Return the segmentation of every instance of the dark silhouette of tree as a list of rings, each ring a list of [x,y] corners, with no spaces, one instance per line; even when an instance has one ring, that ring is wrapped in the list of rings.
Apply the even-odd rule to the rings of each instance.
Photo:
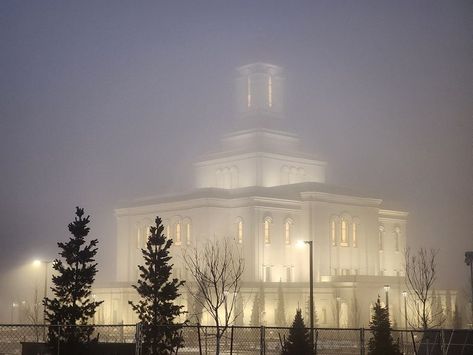
[[[289,332],[288,338],[284,341],[282,350],[281,355],[312,355],[313,353],[311,348],[310,335],[308,328],[306,328],[300,309],[296,311],[295,317]]]
[[[91,338],[94,328],[90,326],[86,326],[88,321],[93,318],[97,308],[102,302],[97,302],[91,299],[91,290],[97,271],[97,265],[94,260],[97,250],[98,239],[94,239],[87,244],[85,239],[89,232],[90,216],[85,217],[83,208],[76,207],[76,216],[74,221],[67,226],[72,235],[66,243],[59,242],[57,244],[61,251],[59,252],[60,258],[54,260],[53,269],[57,272],[52,278],[53,285],[51,289],[55,298],[45,298],[43,302],[45,309],[46,320],[50,323],[48,334],[48,343],[54,354],[85,354],[89,345],[97,341],[97,338]]]
[[[425,330],[431,328],[441,327],[446,320],[444,316],[441,308],[431,309],[435,301],[434,287],[437,275],[437,262],[436,258],[439,250],[420,248],[415,254],[408,247],[405,252],[405,262],[406,282],[409,292],[411,311],[416,315],[415,319],[420,318],[420,327]],[[416,324],[410,324],[414,327]]]
[[[284,300],[284,296],[282,288],[282,283],[280,280],[278,287],[278,293],[277,306],[275,312],[275,324],[278,326],[283,327],[287,325],[286,322],[285,307]]]
[[[184,254],[184,261],[188,269],[192,275],[197,288],[197,292],[193,289],[189,288],[189,292],[193,293],[195,301],[200,302],[207,313],[213,320],[215,324],[215,354],[220,354],[220,347],[222,338],[230,325],[234,323],[238,316],[236,312],[237,299],[240,292],[242,279],[244,270],[244,262],[241,256],[237,245],[226,239],[222,241],[209,241],[200,249],[195,248]],[[201,294],[201,298],[197,297],[198,292]]]
[[[184,283],[175,278],[171,278],[172,268],[170,252],[172,241],[163,234],[163,226],[160,218],[156,216],[155,225],[150,228],[150,232],[145,249],[141,249],[145,264],[139,266],[140,274],[136,285],[132,285],[141,297],[138,303],[129,302],[133,309],[137,313],[141,323],[142,339],[142,347],[144,354],[155,355],[164,355],[176,353],[183,342],[180,331],[183,325],[175,322],[175,318],[183,313],[182,306],[177,305],[173,302],[180,296],[179,289]]]
[[[368,344],[368,354],[373,355],[400,355],[399,345],[393,341],[391,333],[391,326],[389,318],[389,312],[387,307],[382,307],[380,301],[379,296],[373,310],[374,312],[370,324],[370,329],[373,335]]]

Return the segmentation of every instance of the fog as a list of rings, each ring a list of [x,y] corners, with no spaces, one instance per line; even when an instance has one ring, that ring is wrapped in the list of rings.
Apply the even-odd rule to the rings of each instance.
[[[26,267],[34,258],[51,259],[57,255],[56,242],[68,237],[67,224],[72,220],[75,206],[83,206],[91,216],[91,236],[99,238],[99,281],[112,280],[115,272],[115,208],[139,197],[166,194],[191,188],[193,159],[215,148],[221,134],[229,132],[235,123],[234,100],[235,67],[261,60],[284,67],[286,80],[286,125],[301,137],[306,149],[328,162],[328,181],[384,199],[386,207],[408,211],[408,245],[439,249],[439,287],[464,288],[469,280],[463,252],[473,249],[472,139],[473,135],[472,4],[468,1],[373,1],[347,2],[322,1],[146,2],[101,2],[5,1],[0,3],[0,268],[2,279],[0,306],[3,318],[9,315],[11,302],[32,294],[31,274]]]

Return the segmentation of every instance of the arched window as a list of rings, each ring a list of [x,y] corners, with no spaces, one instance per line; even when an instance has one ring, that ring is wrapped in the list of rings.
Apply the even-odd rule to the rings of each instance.
[[[236,223],[237,235],[237,240],[238,244],[242,244],[243,242],[243,220],[240,218],[238,218]]]
[[[192,223],[188,222],[186,224],[186,244],[189,245],[191,244],[191,224]]]
[[[166,226],[166,237],[168,238],[172,238],[171,231],[171,225],[168,223]]]
[[[384,230],[384,226],[380,225],[379,227],[378,242],[378,246],[380,251],[384,250],[383,240]]]
[[[271,227],[272,221],[270,217],[266,217],[264,221],[264,244],[266,245],[270,245],[271,243]]]
[[[286,245],[290,245],[292,240],[293,234],[293,227],[294,223],[292,219],[286,219],[284,227],[285,228],[284,233],[284,242]]]
[[[400,227],[396,226],[394,229],[395,243],[395,251],[398,252],[399,250],[399,241],[401,232]]]
[[[181,237],[181,226],[180,222],[177,222],[175,228],[175,245],[180,245],[182,244]]]
[[[353,247],[357,247],[358,245],[358,224],[355,222],[353,222],[352,227],[352,245]]]
[[[342,218],[341,223],[341,234],[340,245],[343,246],[348,246],[348,239],[347,220],[344,218]]]
[[[337,245],[336,238],[336,223],[335,219],[332,219],[330,223],[330,235],[332,246],[336,246]]]

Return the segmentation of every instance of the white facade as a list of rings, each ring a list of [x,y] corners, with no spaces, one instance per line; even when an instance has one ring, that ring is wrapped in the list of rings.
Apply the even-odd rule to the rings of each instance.
[[[355,194],[326,182],[325,175],[326,163],[301,151],[297,135],[271,128],[284,117],[282,68],[258,62],[238,69],[237,88],[238,119],[244,122],[244,129],[223,136],[220,150],[203,157],[195,164],[195,187],[188,193],[166,198],[144,200],[116,210],[117,220],[117,283],[97,290],[96,294],[106,301],[97,316],[99,322],[133,322],[135,318],[126,302],[137,295],[129,286],[137,281],[137,265],[141,263],[141,249],[145,243],[148,229],[158,214],[165,224],[165,233],[174,240],[173,249],[176,276],[187,279],[188,275],[180,257],[185,247],[201,245],[208,238],[233,238],[240,248],[245,261],[244,286],[242,292],[243,315],[239,322],[248,325],[255,293],[263,286],[265,297],[265,309],[262,314],[263,324],[273,325],[277,298],[277,288],[281,280],[284,289],[286,317],[289,324],[297,307],[304,307],[308,300],[309,258],[308,249],[295,247],[298,240],[312,240],[314,248],[315,303],[319,326],[368,326],[370,307],[380,294],[384,300],[384,285],[390,285],[390,304],[393,320],[402,326],[401,293],[404,289],[403,252],[406,245],[406,212],[383,209],[381,200]],[[182,304],[189,306],[191,302],[183,289]],[[447,294],[443,300],[451,305],[455,300]]]

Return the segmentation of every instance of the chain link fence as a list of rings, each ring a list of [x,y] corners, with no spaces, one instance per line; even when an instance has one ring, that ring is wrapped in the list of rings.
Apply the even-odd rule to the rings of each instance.
[[[420,331],[392,330],[393,340],[397,342],[403,354],[416,355],[473,355],[473,330],[438,330]],[[290,328],[276,327],[260,327],[235,326],[227,328],[220,341],[220,353],[236,355],[272,355],[280,354],[282,344],[288,337]],[[372,334],[369,329],[357,328],[350,329],[342,328],[315,328],[314,333],[314,340],[318,355],[327,354],[347,355],[356,354],[368,354],[368,347]],[[0,355],[7,354],[22,354],[22,343],[43,343],[48,333],[48,326],[38,325],[0,325]],[[215,354],[216,344],[216,327],[210,326],[184,326],[181,330],[184,341],[183,346],[178,350],[178,354],[199,355],[206,355]],[[99,343],[134,343],[135,355],[140,355],[140,325],[123,325],[95,325],[93,336],[98,337]]]

